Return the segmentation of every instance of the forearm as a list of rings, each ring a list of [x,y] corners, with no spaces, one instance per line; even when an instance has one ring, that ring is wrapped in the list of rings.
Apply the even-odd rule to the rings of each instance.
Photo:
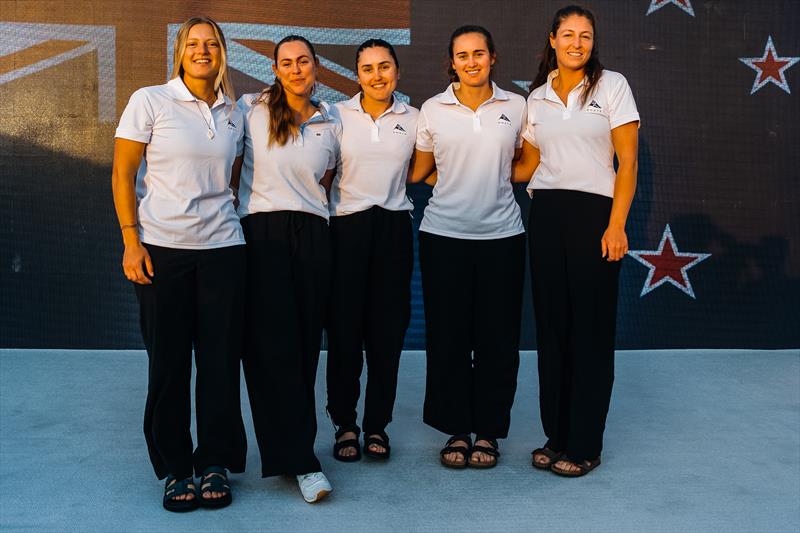
[[[139,244],[137,206],[135,191],[135,175],[133,176],[128,172],[122,172],[115,168],[112,174],[112,189],[115,209],[122,234],[123,241],[126,246],[132,244]]]
[[[637,181],[638,163],[635,161],[625,164],[621,163],[618,170],[615,183],[613,200],[610,218],[609,219],[609,227],[619,228],[624,230],[629,212],[635,193]]]

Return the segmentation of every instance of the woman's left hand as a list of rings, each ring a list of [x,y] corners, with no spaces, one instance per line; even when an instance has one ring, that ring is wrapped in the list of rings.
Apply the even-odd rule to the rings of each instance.
[[[620,261],[628,251],[628,240],[623,227],[615,227],[609,226],[604,233],[601,239],[602,257],[604,257],[609,261]]]

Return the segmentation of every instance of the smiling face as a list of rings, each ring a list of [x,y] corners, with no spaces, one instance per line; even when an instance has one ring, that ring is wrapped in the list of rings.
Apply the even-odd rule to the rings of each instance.
[[[191,27],[188,33],[181,63],[185,78],[190,78],[214,81],[218,75],[222,59],[221,44],[217,38],[211,25],[204,23],[200,23]]]
[[[477,87],[483,86],[489,83],[492,66],[495,62],[495,56],[489,52],[489,48],[486,39],[482,34],[474,32],[460,35],[453,40],[451,64],[461,83],[468,86]]]
[[[273,70],[277,78],[287,93],[300,97],[310,97],[316,82],[317,63],[311,51],[306,44],[299,40],[284,42],[279,48]]]
[[[555,35],[550,34],[550,44],[555,51],[557,64],[559,69],[582,70],[590,59],[594,43],[594,29],[590,20],[580,15],[571,15],[563,20],[557,30]]]
[[[381,46],[374,46],[362,50],[358,57],[357,68],[358,79],[365,98],[383,102],[391,101],[393,91],[396,89],[399,78],[399,71],[388,49]]]

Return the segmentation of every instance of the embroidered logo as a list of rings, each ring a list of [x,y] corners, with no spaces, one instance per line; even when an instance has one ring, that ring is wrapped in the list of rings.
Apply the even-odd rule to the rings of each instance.
[[[585,110],[587,112],[598,114],[603,114],[603,110],[601,106],[593,99],[587,106]]]
[[[315,132],[315,136],[320,137],[322,136],[322,132]]]
[[[236,124],[229,119],[227,121],[227,126],[229,130],[236,130],[237,127]]]
[[[498,119],[498,124],[505,124],[510,125],[511,123],[510,119],[503,113],[502,112]]]
[[[396,124],[392,131],[392,133],[403,135],[407,135],[406,131],[400,124]]]

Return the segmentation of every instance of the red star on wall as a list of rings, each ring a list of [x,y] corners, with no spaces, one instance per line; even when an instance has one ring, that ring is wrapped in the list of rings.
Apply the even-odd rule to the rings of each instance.
[[[649,15],[654,12],[670,4],[676,5],[685,12],[690,15],[694,17],[695,15],[690,0],[651,0],[651,2],[646,15]]]
[[[637,250],[628,252],[629,255],[650,269],[642,290],[640,297],[642,297],[665,283],[670,283],[692,298],[696,298],[687,273],[689,269],[708,258],[712,254],[684,252],[679,252],[669,225],[667,224],[661,239],[658,249],[654,251],[647,251]]]
[[[751,95],[763,87],[768,83],[773,83],[791,95],[789,86],[784,71],[799,61],[800,57],[779,57],[776,51],[771,36],[769,36],[764,52],[763,56],[759,58],[739,58],[740,61],[754,69],[757,73],[753,86],[751,90]]]

